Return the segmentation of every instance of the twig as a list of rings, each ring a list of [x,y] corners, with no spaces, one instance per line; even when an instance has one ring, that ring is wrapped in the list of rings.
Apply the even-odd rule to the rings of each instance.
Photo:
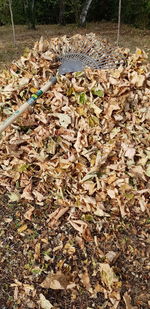
[[[16,46],[16,42],[15,29],[13,16],[12,7],[12,0],[8,0],[9,4],[9,8],[10,12],[11,20],[12,25],[13,37],[14,46]]]

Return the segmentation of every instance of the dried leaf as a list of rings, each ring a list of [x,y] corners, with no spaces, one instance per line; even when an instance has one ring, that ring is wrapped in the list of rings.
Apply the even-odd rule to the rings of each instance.
[[[94,211],[94,214],[99,217],[107,217],[111,216],[108,214],[100,208],[99,207],[95,210],[97,211]]]
[[[125,156],[129,158],[131,160],[133,160],[135,155],[136,151],[134,148],[130,147],[126,150],[125,155]]]
[[[35,248],[35,252],[34,256],[35,260],[39,259],[40,255],[41,245],[39,241],[37,244],[36,242]]]
[[[91,276],[98,279],[98,271],[97,257],[106,258],[106,262],[114,263],[118,256],[105,247],[106,254],[100,250],[99,238],[95,233],[101,231],[104,220],[105,225],[109,225],[107,218],[110,215],[110,224],[113,218],[115,224],[120,216],[127,219],[143,218],[144,213],[149,212],[149,182],[150,140],[149,129],[150,109],[149,105],[150,97],[149,64],[145,63],[146,56],[143,51],[138,50],[133,54],[126,49],[117,49],[117,61],[119,56],[125,56],[125,63],[112,70],[94,70],[88,67],[82,72],[72,73],[57,77],[57,83],[42,97],[37,100],[37,107],[32,114],[30,109],[1,135],[0,178],[0,189],[2,197],[9,196],[9,205],[14,207],[19,201],[19,207],[13,215],[20,218],[20,200],[29,207],[23,211],[24,218],[31,221],[34,208],[29,206],[31,201],[36,208],[33,224],[35,231],[28,229],[22,220],[18,233],[27,232],[18,237],[24,237],[23,253],[32,260],[25,266],[31,270],[29,281],[32,281],[32,274],[38,277],[46,266],[51,266],[47,269],[55,270],[56,274],[49,274],[42,284],[47,288],[58,289],[74,288],[75,284],[72,280],[77,274],[78,257],[77,251],[79,247],[85,258],[84,265],[80,271],[80,282],[88,291],[94,300],[98,292],[103,293],[106,300],[101,306],[107,307],[118,308],[120,300],[120,288],[121,284],[116,277],[112,268],[106,263],[101,263],[99,273],[101,278],[95,283],[94,292],[90,286]],[[10,69],[0,73],[0,96],[1,120],[5,119],[7,115],[12,113],[30,93],[35,93],[46,80],[56,73],[59,64],[56,58],[59,54],[65,54],[81,47],[80,42],[88,51],[89,45],[101,55],[100,60],[104,61],[109,43],[102,40],[98,41],[94,34],[78,35],[71,37],[67,36],[52,38],[48,42],[42,38],[37,42],[32,50],[26,50],[24,56],[11,64]],[[28,307],[35,308],[41,305],[34,303],[37,295],[36,290],[20,282],[15,281],[15,300],[20,308],[22,300]],[[79,246],[74,246],[74,240],[66,234],[66,226],[63,220],[68,220],[68,228],[75,228],[75,241]],[[91,242],[89,248],[94,248],[94,256],[89,258],[89,253],[86,246],[87,242]],[[4,224],[10,228],[12,218],[4,215]],[[80,286],[71,295],[72,301],[77,301]],[[124,294],[125,307],[129,309],[131,303],[129,297]],[[42,299],[44,308],[51,307],[49,302],[43,295]],[[112,240],[110,233],[104,233],[102,239],[106,239],[106,243]],[[142,241],[146,240],[147,225],[146,221]],[[12,242],[14,236],[7,233]],[[57,273],[58,269],[62,269],[65,273]],[[43,225],[47,215],[47,226]],[[88,273],[91,265],[93,272]],[[39,265],[30,265],[35,261]],[[43,209],[46,214],[41,216]]]
[[[40,202],[44,200],[44,198],[43,194],[42,194],[36,190],[35,191],[34,189],[33,194],[36,198],[38,202],[39,201]]]
[[[9,200],[12,202],[18,202],[20,199],[20,194],[18,193],[12,192],[7,196],[9,196]]]
[[[115,128],[111,131],[110,136],[111,140],[112,139],[117,136],[117,135],[120,131],[120,128]]]
[[[125,292],[123,296],[124,301],[126,306],[126,309],[133,309],[134,308],[131,304],[131,298],[129,294],[127,293],[129,292]]]
[[[69,222],[75,229],[76,230],[82,234],[85,228],[87,228],[87,223],[83,222],[85,221],[79,220],[69,220]]]
[[[22,233],[23,232],[28,228],[27,224],[25,224],[21,226],[17,229],[18,233]]]
[[[101,279],[104,284],[109,288],[112,288],[114,284],[114,283],[118,282],[118,279],[113,270],[110,266],[109,264],[105,263],[100,263],[100,269]]]
[[[115,190],[109,189],[107,190],[107,194],[108,194],[110,198],[114,199],[116,196]]]
[[[137,86],[138,87],[142,87],[145,80],[145,76],[143,75],[141,75],[134,71],[132,74],[132,78],[131,83]]]
[[[66,275],[59,271],[55,274],[48,274],[48,275],[45,280],[41,283],[41,287],[44,288],[50,288],[56,290],[71,289],[76,286],[75,285],[75,284],[70,281],[70,276]]]
[[[70,123],[71,125],[71,120],[70,116],[66,114],[56,113],[53,115],[59,118],[59,122],[62,127],[67,128]]]
[[[40,293],[39,297],[40,295],[40,305],[42,309],[50,309],[54,308],[52,304],[48,301],[42,293]]]
[[[21,198],[24,198],[28,200],[33,200],[33,197],[31,193],[32,187],[32,185],[30,184],[28,184],[23,191],[22,196],[21,194]]]
[[[85,268],[83,273],[82,271],[82,274],[79,275],[79,276],[82,281],[84,287],[88,290],[91,288],[90,279],[87,268]]]
[[[150,163],[146,165],[148,166],[147,167],[145,173],[149,178],[150,176]]]
[[[26,219],[31,221],[32,219],[32,215],[35,208],[32,206],[25,212],[24,216],[25,218]]]
[[[113,251],[109,251],[106,255],[106,257],[108,260],[108,262],[113,262],[114,258],[115,259],[117,255],[117,253]]]
[[[55,210],[57,211],[55,211],[49,215],[49,219],[46,221],[49,222],[50,220],[50,224],[48,225],[52,226],[55,225],[58,220],[68,211],[69,207],[65,207],[63,208],[59,208]]]

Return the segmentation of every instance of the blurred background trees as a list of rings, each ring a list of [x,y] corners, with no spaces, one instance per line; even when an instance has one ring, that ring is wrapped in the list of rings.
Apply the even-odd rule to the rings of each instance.
[[[64,25],[68,23],[73,23],[82,24],[81,20],[84,15],[87,22],[104,20],[108,21],[112,21],[116,22],[118,18],[118,6],[119,0],[53,0],[12,0],[12,7],[14,18],[15,24],[27,24],[29,28],[33,28],[34,30],[36,24],[53,24],[58,23]],[[150,0],[122,0],[122,14],[121,19],[123,23],[131,24],[137,27],[146,28],[150,28]],[[9,5],[8,0],[0,0],[0,25],[5,25],[10,23]],[[89,4],[87,12],[87,16],[84,9]]]

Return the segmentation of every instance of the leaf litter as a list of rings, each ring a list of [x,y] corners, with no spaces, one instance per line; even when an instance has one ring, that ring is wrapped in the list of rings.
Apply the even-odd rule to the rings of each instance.
[[[133,263],[133,281],[137,276],[140,281],[141,272],[139,263],[136,259],[138,252],[142,259],[145,284],[147,284],[149,266],[147,249],[148,241],[149,194],[150,190],[150,136],[149,132],[150,116],[150,83],[149,66],[145,52],[138,49],[132,55],[128,49],[120,49],[120,53],[127,59],[125,65],[120,65],[117,69],[105,70],[92,70],[88,67],[84,71],[57,77],[57,83],[42,97],[38,99],[35,107],[28,110],[17,121],[1,134],[0,146],[0,192],[2,199],[6,196],[5,204],[12,205],[14,216],[13,221],[9,210],[9,216],[1,225],[6,225],[4,235],[13,240],[19,243],[23,247],[20,251],[26,261],[19,280],[14,270],[11,285],[14,290],[14,296],[7,301],[9,308],[13,303],[20,308],[111,308],[147,308],[149,295],[144,294],[144,301],[136,292],[132,293],[132,287],[127,280],[124,285],[126,269],[121,269],[120,255],[130,259],[124,263]],[[42,38],[27,55],[12,63],[9,70],[4,70],[0,75],[0,104],[1,110],[0,117],[2,121],[35,92],[37,88],[54,75],[59,65],[57,58],[58,53],[69,51],[72,45],[79,48],[79,42],[83,41],[86,45],[90,39],[95,49],[99,50],[100,46],[104,46],[105,42],[97,40],[93,33],[85,36],[77,35],[70,38],[65,37],[53,38],[48,42]],[[140,225],[140,232],[136,227],[136,220]],[[134,244],[142,241],[141,248]],[[5,249],[5,239],[0,245]],[[11,227],[14,231],[11,236]],[[141,229],[144,224],[146,229]]]

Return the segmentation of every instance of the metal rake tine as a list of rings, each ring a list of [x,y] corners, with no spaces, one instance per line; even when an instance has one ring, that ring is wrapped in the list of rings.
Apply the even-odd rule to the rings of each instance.
[[[103,50],[100,52],[95,53],[93,50],[90,54],[91,57],[92,55],[97,56],[93,58],[97,58],[97,61],[100,57],[101,58],[100,60],[101,62],[101,59],[106,59],[106,61],[109,61],[114,59],[115,62],[115,60],[117,55],[115,52],[113,55],[113,52],[111,48],[110,49],[106,51],[107,50]]]
[[[98,56],[102,58],[104,57],[108,57],[111,56],[115,57],[116,55],[113,54],[111,50],[109,51],[102,51],[98,53]]]
[[[120,55],[114,54],[116,55],[110,54],[109,55],[105,55],[101,56],[100,60],[99,61],[105,60],[108,61],[114,60],[115,61],[119,61],[121,59],[122,61],[122,58],[120,58]]]
[[[113,47],[108,47],[110,48],[101,49],[99,53],[99,55],[103,54],[103,53],[107,54],[111,53],[112,54],[116,54],[118,53],[111,48]]]
[[[100,64],[101,63],[106,63],[115,62],[119,60],[115,58],[116,57],[110,56],[108,57],[103,57],[100,59],[95,61]]]
[[[112,68],[116,68],[116,64],[115,63],[111,63],[107,64],[109,63],[103,63],[105,64],[100,64],[99,67],[99,69],[103,69]]]
[[[88,40],[86,41],[85,42],[84,47],[85,45],[84,52],[85,53],[89,53],[90,51],[90,50],[94,52],[95,53],[97,53],[97,49],[96,51],[94,42]]]
[[[92,50],[93,52],[93,47],[91,46],[87,46],[86,49],[85,49],[81,52],[84,52],[84,54],[90,54],[91,52]],[[95,53],[96,53],[96,52],[95,51]]]
[[[87,41],[83,40],[85,41],[82,41],[82,46],[83,50],[85,50],[87,46]],[[90,46],[92,47],[91,44]]]
[[[109,57],[105,56],[104,58],[104,56],[102,57],[98,60],[96,61],[99,62],[104,61],[108,62],[109,61],[107,60],[112,61],[110,60],[115,61],[118,59],[116,58],[111,55]]]
[[[109,66],[114,67],[118,67],[116,66],[120,64],[119,63],[114,61],[110,62],[109,63],[107,62],[99,62],[98,65],[99,68],[106,67],[111,67]]]
[[[112,65],[116,67],[119,63],[114,61],[110,61],[109,63],[104,61],[105,62],[99,62],[98,65],[99,67],[104,66],[111,66]]]
[[[78,52],[86,54],[89,56],[93,57],[97,63],[101,65],[102,63],[102,61],[106,63],[106,62],[115,61],[116,61],[116,55],[118,55],[114,51],[111,46],[107,47],[102,46],[98,52],[95,47],[95,42],[94,42],[91,40],[87,39],[80,42],[80,45],[77,44],[79,43],[75,41],[71,42],[71,41],[69,42],[73,44],[72,45],[70,48],[71,53],[72,52],[75,52],[80,51]],[[100,60],[98,59],[101,58]]]

